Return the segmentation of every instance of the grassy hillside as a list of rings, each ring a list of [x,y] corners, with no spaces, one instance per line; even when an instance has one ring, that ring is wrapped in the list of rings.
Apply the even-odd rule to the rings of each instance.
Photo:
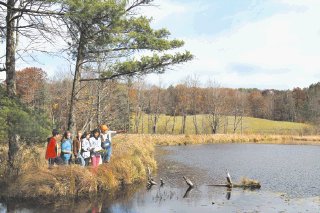
[[[249,134],[295,134],[293,135],[310,134],[313,130],[313,126],[308,124],[290,122],[278,121],[274,121],[263,119],[248,117],[243,117],[242,126],[242,133]],[[172,116],[160,115],[158,120],[157,129],[157,133],[162,134],[171,134],[174,121],[174,117]],[[218,133],[233,133],[234,121],[234,117],[232,116],[222,117],[218,130]],[[153,124],[153,117],[149,116],[146,114],[140,118],[138,133],[151,133]],[[201,134],[211,134],[210,128],[209,117],[206,115],[197,115],[197,122],[200,135]],[[187,116],[186,125],[186,130],[185,134],[195,134],[195,129],[193,120],[193,116]],[[181,132],[182,124],[182,116],[176,116],[176,121],[174,129],[173,134],[178,134]],[[239,122],[238,127],[235,133],[241,133],[241,122]],[[136,129],[135,128],[135,122],[133,117],[132,124],[132,130]]]

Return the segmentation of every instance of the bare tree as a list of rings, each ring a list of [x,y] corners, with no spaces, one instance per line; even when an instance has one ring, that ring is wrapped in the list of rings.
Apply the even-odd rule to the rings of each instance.
[[[212,134],[216,134],[218,132],[218,128],[219,128],[222,121],[223,113],[225,106],[224,96],[223,91],[220,87],[218,83],[216,82],[209,81],[208,83],[206,100],[207,106],[207,111],[209,123],[211,131]]]

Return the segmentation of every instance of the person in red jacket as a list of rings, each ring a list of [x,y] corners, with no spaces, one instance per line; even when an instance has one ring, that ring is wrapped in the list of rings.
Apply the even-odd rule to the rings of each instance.
[[[50,167],[54,165],[55,163],[57,164],[61,164],[60,151],[60,147],[58,142],[61,137],[61,136],[58,130],[54,129],[53,129],[52,133],[52,137],[50,138],[49,139],[47,146],[46,152],[46,156],[45,157],[47,161],[48,159],[49,167]]]

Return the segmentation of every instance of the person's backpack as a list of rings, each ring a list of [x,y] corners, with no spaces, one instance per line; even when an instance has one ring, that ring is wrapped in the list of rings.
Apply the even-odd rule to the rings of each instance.
[[[111,143],[109,139],[109,135],[107,135],[107,137],[105,141],[101,142],[101,147],[104,149],[108,149],[110,147]]]

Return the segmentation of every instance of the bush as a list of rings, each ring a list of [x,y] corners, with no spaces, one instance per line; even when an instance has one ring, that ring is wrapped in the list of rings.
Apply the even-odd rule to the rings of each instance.
[[[8,138],[8,135],[12,132],[19,135],[21,141],[29,143],[38,143],[43,141],[50,133],[50,123],[46,115],[38,111],[33,110],[29,109],[22,103],[17,99],[13,98],[9,98],[3,88],[0,85],[0,142],[6,142]]]

